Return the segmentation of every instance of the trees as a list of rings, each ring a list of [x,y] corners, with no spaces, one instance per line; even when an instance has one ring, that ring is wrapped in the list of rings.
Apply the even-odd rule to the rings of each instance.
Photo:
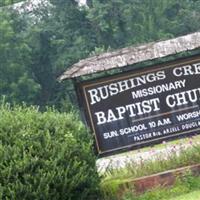
[[[3,9],[0,10],[0,16],[3,20],[0,21],[0,57],[1,61],[0,82],[0,95],[6,95],[10,102],[19,102],[24,101],[28,103],[42,105],[59,105],[67,92],[67,88],[71,87],[71,85],[64,85],[57,83],[56,78],[68,67],[79,60],[87,57],[91,54],[141,43],[174,37],[196,31],[200,28],[199,22],[200,14],[199,15],[200,5],[199,1],[191,0],[171,0],[167,1],[159,0],[112,0],[108,1],[104,0],[88,0],[88,7],[79,7],[77,2],[73,0],[49,0],[49,4],[42,3],[30,13],[24,12],[13,12]]]
[[[40,89],[40,85],[36,83],[31,75],[31,72],[27,65],[30,63],[30,50],[27,44],[23,40],[24,31],[22,28],[23,26],[20,21],[16,13],[8,12],[10,10],[4,9],[6,10],[1,10],[0,15],[0,48],[0,94],[5,95],[8,101],[13,102],[19,103],[23,101],[30,103],[34,103],[36,97]]]
[[[37,9],[36,18],[40,19],[36,24],[32,25],[28,32],[29,32],[28,43],[31,50],[31,70],[35,77],[36,82],[41,86],[40,94],[39,95],[37,104],[42,106],[49,105],[60,105],[60,103],[64,97],[65,92],[71,85],[64,87],[57,82],[57,78],[64,70],[75,62],[82,58],[87,57],[90,52],[94,49],[95,45],[93,38],[94,33],[86,17],[86,11],[83,9],[78,9],[78,4],[74,1],[61,1],[63,0],[55,1],[52,0],[50,5],[46,7],[45,12],[50,14],[44,14],[44,12],[39,12]]]
[[[93,0],[92,3],[90,1],[90,9],[88,9],[88,17],[95,31],[98,43],[98,45],[104,45],[107,47],[116,48],[123,47],[129,45],[143,43],[147,42],[152,41],[169,38],[189,33],[198,30],[199,25],[198,21],[199,17],[199,1],[185,0],[181,1],[177,0],[171,0],[167,1],[159,0],[148,0],[150,1],[142,0],[116,0],[118,1],[112,0],[108,1],[100,0]]]
[[[22,2],[24,0],[0,0],[0,7],[8,6],[16,3]]]

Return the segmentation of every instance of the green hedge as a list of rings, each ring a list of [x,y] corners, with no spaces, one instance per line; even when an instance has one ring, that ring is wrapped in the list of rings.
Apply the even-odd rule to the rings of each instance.
[[[91,138],[82,124],[74,114],[62,114],[53,110],[49,110],[43,113],[39,112],[36,108],[30,107],[21,107],[17,106],[11,109],[7,104],[0,107],[0,199],[8,199],[17,200],[21,199],[40,200],[72,199],[76,200],[87,199],[97,199],[99,194],[99,180],[95,164],[95,157],[92,151]]]

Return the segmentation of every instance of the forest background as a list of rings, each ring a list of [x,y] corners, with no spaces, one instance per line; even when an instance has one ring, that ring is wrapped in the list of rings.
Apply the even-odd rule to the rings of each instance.
[[[57,110],[68,111],[73,108],[70,105],[70,99],[74,99],[74,89],[72,83],[68,81],[60,83],[56,80],[63,72],[73,64],[84,58],[103,52],[109,51],[132,45],[137,45],[149,42],[171,38],[197,31],[200,29],[200,0],[88,0],[86,5],[81,6],[74,0],[50,0],[44,1],[30,8],[31,5],[23,4],[19,7],[13,6],[4,6],[0,8],[0,97],[5,99],[5,101],[14,104],[38,105],[41,109],[53,105]]]

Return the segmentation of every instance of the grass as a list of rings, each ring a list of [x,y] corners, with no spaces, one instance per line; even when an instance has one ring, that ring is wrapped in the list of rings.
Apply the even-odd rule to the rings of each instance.
[[[124,168],[116,169],[111,168],[106,171],[104,175],[104,181],[107,180],[119,179],[136,178],[168,170],[189,165],[196,164],[200,163],[200,144],[193,144],[193,146],[189,148],[185,149],[184,146],[177,152],[176,148],[173,149],[165,154],[161,155],[159,154],[154,156],[154,159],[152,159],[151,152],[149,152],[149,158],[148,160],[144,160],[142,159],[136,162],[134,160],[129,163],[126,164]]]
[[[200,198],[200,191],[194,191],[188,194],[185,194],[177,197],[168,199],[169,200],[199,200]]]
[[[103,177],[101,185],[103,190],[105,194],[109,196],[111,193],[114,196],[119,187],[120,184],[132,179],[153,174],[164,171],[194,164],[196,164],[200,163],[200,145],[199,140],[197,140],[195,136],[193,139],[185,139],[185,144],[184,142],[177,153],[176,146],[175,144],[171,151],[166,153],[166,155],[158,155],[158,157],[154,159],[152,159],[151,152],[149,152],[149,158],[148,160],[144,160],[142,159],[138,162],[132,162],[127,164],[124,168],[120,169],[113,169],[111,168],[106,171]],[[190,145],[190,147],[185,148],[186,143]],[[199,139],[199,135],[197,138]]]
[[[158,188],[151,191],[149,191],[139,196],[132,193],[126,193],[123,198],[123,200],[199,200],[200,198],[200,177],[195,177],[189,174],[188,174],[183,177],[178,179],[176,183],[173,187],[169,188]]]

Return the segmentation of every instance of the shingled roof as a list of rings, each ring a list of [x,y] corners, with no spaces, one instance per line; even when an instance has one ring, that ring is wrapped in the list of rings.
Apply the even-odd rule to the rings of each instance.
[[[104,53],[96,56],[81,60],[73,65],[62,74],[59,78],[60,82],[65,79],[73,78],[94,73],[121,67],[123,67],[141,62],[163,57],[190,50],[194,50],[195,49],[200,48],[200,32],[194,33],[168,40],[150,43],[143,45],[135,47],[135,46],[124,48],[111,52]]]

